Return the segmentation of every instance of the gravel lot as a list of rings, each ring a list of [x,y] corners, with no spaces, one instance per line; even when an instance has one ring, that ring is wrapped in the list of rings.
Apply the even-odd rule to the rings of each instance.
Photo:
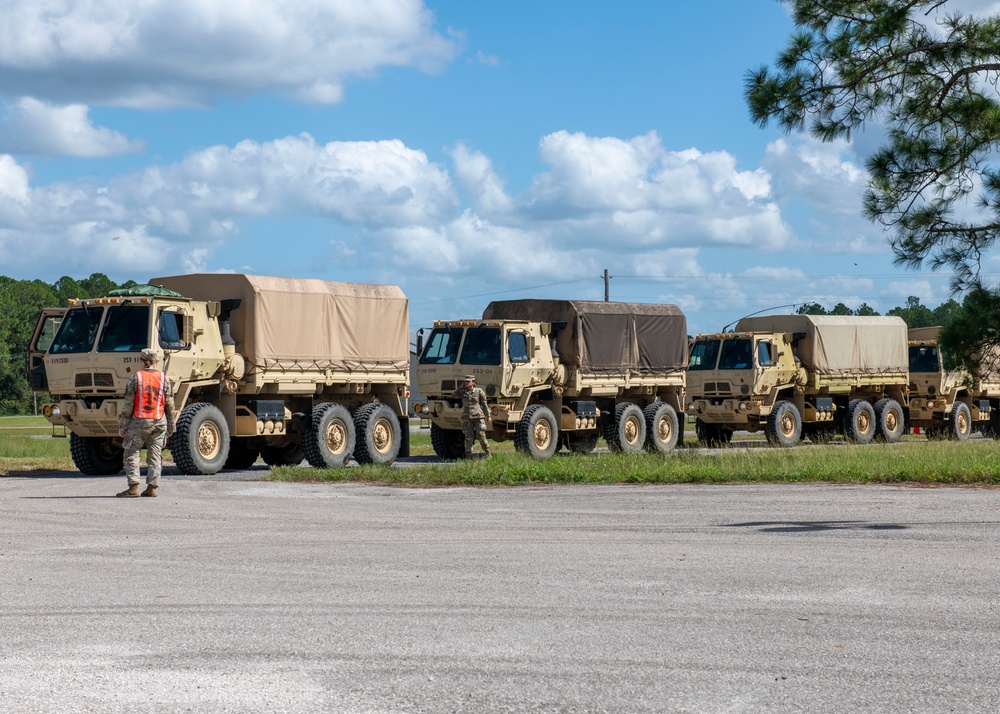
[[[1000,699],[999,490],[834,486],[631,486],[416,490],[352,485],[308,485],[258,482],[267,472],[259,467],[237,479],[166,477],[158,499],[114,499],[125,477],[97,479],[61,474],[28,478],[0,476],[0,709],[9,712],[449,712],[520,711],[594,712],[994,712]]]

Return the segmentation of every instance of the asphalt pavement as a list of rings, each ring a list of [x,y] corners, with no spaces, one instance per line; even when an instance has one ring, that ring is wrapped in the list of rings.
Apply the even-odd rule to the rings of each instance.
[[[65,473],[0,479],[0,711],[22,712],[995,712],[1000,702],[999,490],[854,486],[631,486],[415,489],[264,482],[265,468],[207,479],[166,474],[159,499],[114,499],[125,478],[86,478]]]

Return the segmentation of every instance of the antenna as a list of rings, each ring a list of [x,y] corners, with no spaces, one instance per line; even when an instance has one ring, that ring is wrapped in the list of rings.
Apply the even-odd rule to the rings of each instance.
[[[793,303],[791,304],[774,306],[761,309],[743,316],[724,326],[720,332],[726,332],[730,326],[735,324],[744,318],[754,316],[767,311],[790,307],[794,307],[805,303]]]

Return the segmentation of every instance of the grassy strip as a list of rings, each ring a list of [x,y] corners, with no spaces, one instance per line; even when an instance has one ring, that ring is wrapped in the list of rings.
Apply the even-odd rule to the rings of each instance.
[[[370,467],[322,470],[293,467],[276,468],[270,478],[281,481],[332,482],[344,481],[415,486],[513,486],[531,484],[702,483],[706,484],[826,482],[833,483],[910,483],[964,485],[1000,485],[1000,464],[996,459],[998,444],[988,439],[959,443],[918,442],[889,445],[850,446],[846,445],[814,446],[797,449],[756,448],[750,449],[729,449],[710,454],[681,450],[665,458],[653,455],[625,456],[616,454],[564,455],[540,463],[517,454],[498,454],[491,460],[476,459],[449,464],[422,464],[398,468]]]

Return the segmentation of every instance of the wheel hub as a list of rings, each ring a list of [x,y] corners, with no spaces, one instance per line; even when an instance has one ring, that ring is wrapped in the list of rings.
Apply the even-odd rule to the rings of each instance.
[[[538,449],[543,450],[547,449],[551,441],[552,437],[550,426],[546,420],[542,419],[534,425],[533,436],[535,445]]]
[[[339,420],[333,420],[327,426],[325,434],[325,442],[328,450],[334,454],[339,454],[345,449],[347,440],[347,433],[345,425]]]
[[[221,436],[217,426],[214,423],[206,422],[199,427],[197,436],[198,448],[200,454],[205,458],[210,460],[215,458],[218,454],[221,448]]]
[[[624,424],[624,435],[626,442],[632,445],[636,444],[640,430],[639,421],[634,417],[629,417]]]
[[[387,419],[378,419],[374,425],[372,431],[372,438],[375,448],[378,452],[383,454],[390,450],[393,436],[391,426]]]

